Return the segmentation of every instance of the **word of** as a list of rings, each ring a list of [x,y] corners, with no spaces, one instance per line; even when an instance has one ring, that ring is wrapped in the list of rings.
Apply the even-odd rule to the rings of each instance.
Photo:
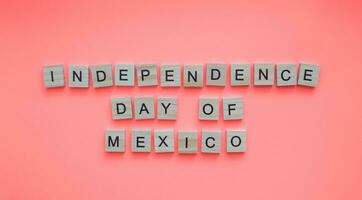
[[[135,97],[133,105],[134,109],[132,109],[132,98],[128,96],[126,97],[117,97],[112,99],[112,117],[114,120],[123,119],[131,119],[134,115],[136,120],[151,119],[155,119],[155,108],[154,97]],[[219,120],[219,97],[200,97],[199,100],[199,120]],[[223,116],[224,120],[241,120],[243,117],[243,106],[242,97],[223,97]],[[177,99],[173,97],[158,97],[157,110],[157,118],[163,120],[176,120],[177,112]]]
[[[135,64],[116,64],[113,76],[111,63],[102,65],[91,65],[91,72],[94,89],[95,88],[115,86],[135,86],[135,77],[137,77],[137,83],[139,87],[150,86],[154,86],[158,85],[158,68],[157,64],[139,64],[135,70]],[[318,65],[310,64],[300,64],[298,78],[296,64],[277,64],[275,73],[275,66],[271,63],[262,63],[258,64],[254,64],[254,86],[273,86],[276,79],[277,86],[288,86],[299,85],[303,86],[316,87],[318,83],[320,69]],[[163,87],[181,87],[181,65],[177,64],[162,64],[160,67],[160,85]],[[204,66],[201,64],[187,64],[183,66],[183,87],[202,87],[204,84]],[[88,88],[90,80],[88,65],[70,65],[68,71],[69,87]],[[44,85],[46,88],[59,87],[65,86],[64,65],[50,65],[43,68]],[[227,64],[206,64],[206,86],[226,86]],[[230,64],[230,86],[246,86],[250,85],[250,64]]]
[[[151,141],[152,130],[150,129],[132,129],[131,136],[131,152],[151,152],[152,147],[151,142],[153,140],[153,148],[156,153],[170,153],[175,151],[174,133],[173,129],[158,129],[154,130],[153,139]],[[183,154],[194,154],[198,152],[198,135],[197,131],[178,131],[178,153]],[[221,153],[221,131],[217,130],[202,130],[201,147],[201,152],[206,153]],[[226,152],[246,152],[246,130],[242,129],[238,130],[226,130]],[[105,136],[105,152],[125,152],[125,129],[119,129],[117,130],[107,130]]]

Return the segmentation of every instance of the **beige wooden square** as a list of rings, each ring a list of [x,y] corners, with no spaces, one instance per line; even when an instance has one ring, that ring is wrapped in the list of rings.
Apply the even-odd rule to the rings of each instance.
[[[134,108],[135,118],[139,120],[146,119],[153,119],[155,118],[154,103],[154,98],[152,97],[135,97],[134,100]]]
[[[178,64],[162,64],[160,70],[160,78],[161,86],[164,87],[180,87],[181,83],[180,69],[180,65]]]
[[[225,86],[226,82],[226,64],[221,64],[209,63],[211,64],[207,64],[206,84],[206,85],[211,86]]]
[[[64,66],[62,65],[48,65],[43,68],[43,77],[44,87],[47,88],[60,87],[64,87],[65,83],[64,72]]]
[[[224,120],[239,120],[243,118],[243,104],[242,97],[224,97],[223,100],[223,116]]]
[[[215,97],[200,97],[199,100],[199,119],[202,120],[218,120],[219,118],[219,98]]]
[[[139,64],[137,67],[137,78],[138,86],[156,86],[158,83],[158,77],[157,68],[157,64]]]
[[[107,87],[113,86],[113,82],[112,65],[110,64],[102,64],[100,65],[93,65],[92,68],[92,74],[93,86],[94,88]]]
[[[201,64],[185,64],[184,67],[184,87],[202,87],[203,85],[203,76],[204,78],[203,69],[203,65]]]
[[[298,85],[311,87],[315,87],[318,85],[319,79],[320,69],[319,65],[311,64],[305,64],[301,63],[299,68]]]
[[[174,133],[173,129],[155,129],[154,132],[154,144],[155,152],[158,153],[165,153],[174,152]]]
[[[179,131],[178,136],[178,152],[181,154],[193,154],[197,153],[198,149],[198,138],[197,131]]]
[[[228,129],[226,132],[227,153],[228,152],[245,152],[246,150],[246,131],[245,129],[241,129],[237,130]]]
[[[202,152],[205,153],[220,153],[221,147],[221,131],[217,130],[202,130]]]
[[[109,129],[106,131],[105,138],[105,151],[108,152],[125,152],[125,130],[123,129],[113,130]]]

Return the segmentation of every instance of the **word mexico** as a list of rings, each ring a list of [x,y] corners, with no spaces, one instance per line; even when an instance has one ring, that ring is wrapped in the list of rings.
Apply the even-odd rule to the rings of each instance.
[[[132,98],[128,96],[126,97],[116,97],[112,99],[112,117],[114,120],[123,119],[130,119],[134,116],[136,120],[150,119],[154,119],[156,115],[154,97],[134,97],[133,107],[132,104]],[[199,120],[219,120],[219,97],[199,97]],[[242,97],[223,97],[223,120],[241,120],[243,117],[243,106]],[[173,97],[158,97],[157,106],[157,118],[161,120],[176,120],[177,112],[177,98]]]
[[[155,86],[159,84],[158,78],[162,87],[180,87],[182,77],[183,77],[183,87],[202,87],[204,84],[204,64],[185,64],[183,67],[183,76],[181,74],[181,65],[177,64],[162,64],[159,69],[157,64],[138,64],[137,67],[133,64],[115,64],[114,75],[113,74],[112,64],[105,64],[101,65],[91,65],[91,77],[94,88],[108,87],[113,86],[134,86],[136,77],[138,87],[151,86]],[[265,63],[254,64],[254,86],[273,86],[276,78],[276,86],[291,86],[296,85],[312,87],[316,87],[318,83],[320,69],[318,65],[312,64],[300,64],[298,74],[296,64],[279,64]],[[250,85],[251,75],[251,64],[212,64],[206,64],[206,86],[226,86],[226,79],[227,69],[230,70],[230,86],[246,86]],[[87,65],[70,65],[68,69],[68,79],[69,87],[88,88],[90,82],[89,69]],[[43,68],[44,85],[46,88],[57,87],[61,87],[65,86],[64,65],[50,65]],[[160,78],[157,77],[160,70]]]
[[[151,140],[152,133],[152,129],[132,129],[131,134],[131,152],[151,152],[152,144],[153,142],[153,148],[156,153],[171,153],[175,151],[174,133],[173,129],[155,129],[153,135],[153,140]],[[199,148],[197,131],[179,131],[177,137],[178,153],[183,154],[193,154],[197,153]],[[202,130],[201,137],[201,152],[206,153],[221,153],[221,131],[217,130]],[[246,152],[246,129],[239,129],[237,130],[226,130],[226,152]],[[125,152],[125,129],[119,129],[117,130],[107,130],[105,136],[105,152]]]

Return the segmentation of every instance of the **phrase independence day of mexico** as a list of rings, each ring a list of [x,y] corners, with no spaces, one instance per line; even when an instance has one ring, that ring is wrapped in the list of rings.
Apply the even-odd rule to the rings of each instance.
[[[91,79],[94,88],[117,86],[134,86],[137,82],[138,87],[157,86],[159,78],[161,87],[181,87],[181,80],[183,80],[183,87],[203,87],[206,78],[206,86],[213,86],[222,87],[226,85],[226,70],[230,70],[230,86],[249,86],[251,81],[251,64],[224,64],[210,63],[205,66],[201,64],[183,64],[183,73],[181,73],[181,64],[162,64],[159,69],[157,64],[138,64],[136,68],[135,64],[116,64],[113,74],[112,64],[96,65],[91,65],[91,78],[88,65],[68,65],[68,86],[72,88],[89,88]],[[198,132],[194,130],[177,130],[177,143],[175,141],[175,132],[172,128],[168,129],[154,129],[152,135],[152,129],[140,129],[134,128],[131,132],[131,152],[149,152],[153,149],[156,153],[173,153],[178,143],[178,153],[193,154],[198,152]],[[161,120],[177,120],[177,106],[178,102],[176,97],[158,97],[156,104],[153,97],[134,97],[132,103],[132,97],[128,96],[112,97],[112,119],[117,120],[136,118],[136,120],[155,119],[157,113],[157,118]],[[317,87],[319,79],[320,67],[314,64],[299,64],[299,71],[296,64],[285,64],[255,63],[254,68],[254,86],[271,86],[275,84],[279,87],[292,86]],[[242,96],[237,96],[222,98],[222,114],[224,120],[240,120],[244,119]],[[43,81],[46,88],[65,87],[64,65],[48,65],[43,68]],[[226,152],[246,152],[246,129],[226,129]],[[221,130],[203,130],[201,132],[201,153],[221,153]],[[219,120],[219,98],[211,97],[199,97],[199,120]],[[125,152],[125,129],[107,129],[105,135],[105,152]],[[154,139],[150,140],[153,134]]]

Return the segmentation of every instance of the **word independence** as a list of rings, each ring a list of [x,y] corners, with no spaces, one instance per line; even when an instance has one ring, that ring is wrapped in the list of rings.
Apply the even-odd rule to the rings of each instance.
[[[138,64],[136,71],[134,64],[115,64],[114,77],[111,63],[103,65],[92,65],[92,73],[93,88],[108,87],[115,85],[118,86],[134,86],[136,76],[138,86],[154,86],[158,85],[158,69],[157,64]],[[276,64],[276,74],[274,64],[268,63],[263,64],[254,64],[254,85],[259,86],[271,86],[275,82],[274,77],[276,77],[276,82],[277,86],[288,86],[299,85],[313,87],[317,86],[319,77],[319,66],[312,64],[300,64],[298,77],[296,64]],[[177,87],[181,86],[181,65],[177,64],[164,64],[160,66],[160,85],[163,87]],[[204,66],[201,64],[195,64],[191,65],[185,64],[183,68],[183,87],[202,87],[204,82]],[[62,87],[65,85],[64,70],[64,65],[50,65],[43,68],[44,84],[46,88],[55,87]],[[226,74],[227,64],[206,64],[206,86],[226,86]],[[250,64],[230,64],[230,86],[245,86],[250,85]],[[89,69],[87,65],[69,65],[69,87],[89,87]]]

